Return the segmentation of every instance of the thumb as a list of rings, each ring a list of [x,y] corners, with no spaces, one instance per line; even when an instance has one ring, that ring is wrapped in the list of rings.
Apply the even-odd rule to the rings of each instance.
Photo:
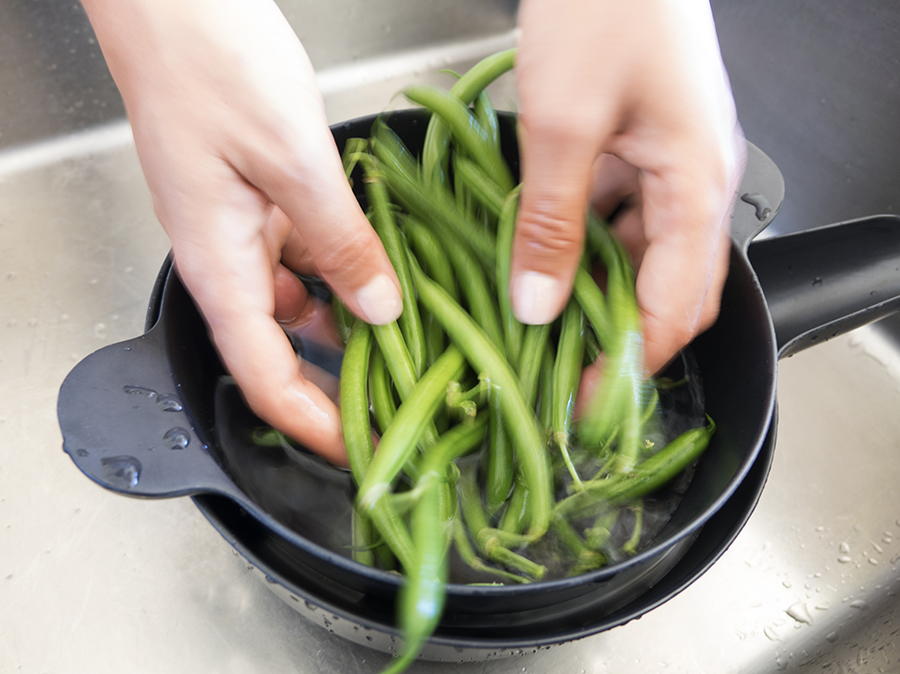
[[[585,147],[584,139],[561,130],[559,126],[530,128],[524,117],[520,132],[523,184],[513,245],[510,289],[513,312],[518,320],[527,324],[546,324],[555,319],[563,309],[571,293],[575,273],[581,257],[585,233],[585,211],[588,200],[591,170],[594,154]]]

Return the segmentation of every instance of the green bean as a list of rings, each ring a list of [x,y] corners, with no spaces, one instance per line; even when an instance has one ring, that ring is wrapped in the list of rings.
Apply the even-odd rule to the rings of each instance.
[[[397,409],[383,354],[377,344],[372,353],[368,380],[370,401],[374,418],[381,434],[383,434],[389,426],[395,414]]]
[[[431,231],[440,242],[451,263],[464,298],[475,321],[498,347],[503,345],[503,335],[499,317],[487,279],[481,267],[473,261],[463,246],[452,238],[447,230],[440,228]],[[425,227],[416,218],[407,218],[405,225],[410,231]]]
[[[520,186],[506,195],[498,222],[496,264],[496,283],[507,356],[513,367],[518,366],[524,331],[524,326],[514,316],[510,300],[510,289],[511,259]]]
[[[487,133],[488,142],[499,151],[501,149],[499,121],[496,111],[491,100],[490,96],[486,90],[482,90],[474,101],[474,111],[475,117]]]
[[[424,267],[424,271],[446,291],[455,301],[459,301],[459,291],[455,274],[446,251],[440,240],[432,230],[411,218],[405,218],[401,229],[406,235],[409,243],[417,258]],[[412,225],[408,224],[411,219],[413,221]]]
[[[600,503],[611,505],[621,504],[645,495],[659,488],[680,473],[703,453],[715,431],[715,423],[707,416],[708,424],[702,427],[691,429],[679,435],[656,453],[639,464],[629,473],[583,482],[584,490],[557,503],[555,513],[570,517],[580,511]]]
[[[352,558],[356,561],[367,566],[374,566],[375,560],[375,556],[371,546],[373,539],[372,523],[366,516],[360,513],[354,508],[351,512],[351,529],[352,551]]]
[[[401,160],[394,156],[385,144],[372,139],[370,143],[386,177],[389,190],[405,208],[435,232],[444,231],[450,236],[465,243],[485,269],[493,269],[496,245],[493,235],[489,232],[473,217],[457,206],[452,195],[444,188],[427,189],[415,174],[408,171]]]
[[[365,138],[350,138],[346,140],[342,156],[342,162],[344,171],[347,179],[350,180],[353,171],[360,158],[360,154],[364,152],[368,142]]]
[[[339,338],[341,339],[342,343],[346,345],[353,323],[356,319],[346,306],[336,294],[332,294],[332,309]]]
[[[597,516],[592,527],[586,530],[586,544],[589,548],[599,552],[606,547],[612,536],[612,531],[619,517],[619,509],[615,508],[609,508],[600,512]]]
[[[624,248],[594,216],[588,216],[588,244],[597,250],[608,270],[608,294],[610,319],[616,330],[612,343],[603,346],[607,357],[601,383],[590,404],[588,413],[582,421],[583,434],[589,442],[596,443],[609,434],[616,424],[620,425],[614,471],[628,472],[638,459],[640,452],[641,391],[644,373],[643,339],[639,312],[634,289],[634,275],[630,260]]]
[[[529,583],[528,579],[508,571],[490,566],[478,557],[473,547],[459,512],[458,499],[456,499],[456,513],[453,519],[452,526],[453,541],[456,551],[463,562],[475,571],[497,576],[508,582],[521,583]]]
[[[584,344],[584,316],[580,305],[572,298],[563,311],[559,341],[553,373],[553,410],[551,426],[552,436],[559,449],[565,464],[577,489],[582,489],[582,483],[569,454],[569,441],[575,402],[581,375]]]
[[[519,377],[526,402],[530,409],[534,409],[537,401],[540,374],[543,358],[549,339],[551,325],[530,325],[526,327],[519,362]]]
[[[366,382],[368,375],[368,363],[373,342],[371,327],[359,320],[354,325],[344,354],[341,371],[340,407],[343,437],[353,478],[358,486],[363,480],[373,461],[374,444],[370,427],[368,402],[366,394]],[[414,562],[413,544],[409,533],[387,499],[382,499],[368,515],[404,568],[408,570]]]
[[[425,367],[426,353],[424,332],[407,263],[400,240],[400,234],[391,208],[387,189],[384,184],[382,172],[378,170],[374,158],[367,154],[363,154],[360,160],[365,171],[365,189],[369,204],[373,210],[372,224],[381,240],[385,250],[399,280],[403,307],[398,322],[410,353],[417,376],[421,375]]]
[[[584,357],[583,366],[586,367],[594,363],[599,356],[602,350],[598,339],[593,329],[588,329],[587,326],[584,332]]]
[[[548,431],[552,426],[552,418],[554,403],[553,397],[554,381],[553,376],[554,362],[553,349],[548,345],[545,349],[542,357],[540,379],[540,395],[538,409],[539,422],[542,428]]]
[[[552,526],[559,539],[571,552],[575,559],[571,575],[576,575],[605,565],[607,560],[603,554],[589,548],[581,537],[563,516],[555,515],[552,521]]]
[[[525,476],[533,500],[531,521],[528,533],[535,540],[547,531],[553,499],[552,476],[540,432],[532,411],[527,405],[517,377],[506,360],[486,334],[460,306],[456,303],[437,285],[424,275],[415,260],[411,258],[410,266],[421,302],[442,324],[455,343],[478,372],[484,373],[501,391],[500,401],[504,422],[512,437],[519,466]]]
[[[450,540],[450,523],[441,518],[441,484],[435,483],[424,491],[412,512],[411,521],[412,535],[416,551],[416,563],[406,570],[406,578],[398,597],[398,620],[405,642],[403,655],[392,662],[386,672],[402,672],[417,656],[426,639],[434,632],[443,610],[447,572],[446,550]]]
[[[634,555],[640,542],[642,532],[643,512],[643,501],[639,499],[638,504],[632,507],[635,518],[633,533],[629,540],[624,543],[621,549],[628,555]]]
[[[401,401],[405,401],[412,393],[417,383],[417,378],[413,362],[397,322],[390,323],[372,327],[378,345],[384,356],[387,366],[400,397]],[[424,448],[437,442],[438,435],[434,422],[429,420],[422,435]]]
[[[513,483],[515,471],[514,452],[509,436],[503,424],[502,412],[498,400],[498,391],[489,391],[489,442],[485,472],[485,486],[486,504],[488,512],[491,516],[498,511],[507,500]]]
[[[415,656],[428,636],[434,631],[443,609],[447,571],[447,551],[452,535],[453,506],[446,478],[449,465],[454,459],[474,449],[483,439],[486,419],[482,416],[469,424],[461,424],[444,434],[422,461],[421,469],[422,475],[415,490],[421,492],[412,510],[411,521],[412,537],[417,553],[417,565],[409,570],[399,596],[398,618],[405,640],[405,650],[395,667]]]
[[[513,68],[517,51],[514,48],[487,57],[468,70],[450,89],[450,93],[457,98],[465,105],[470,105],[486,87],[501,75]],[[450,137],[450,127],[439,117],[434,115],[430,121],[423,147],[422,162],[426,185],[443,184],[445,176],[441,169],[444,160],[447,156]]]
[[[465,186],[473,195],[495,218],[499,218],[505,197],[506,196],[496,183],[474,162],[464,157],[458,157],[454,166],[455,174],[459,176]]]
[[[581,267],[577,268],[573,288],[573,293],[583,310],[592,327],[601,347],[606,349],[607,345],[613,342],[615,332],[609,316],[609,310],[605,296],[589,273]]]
[[[530,499],[528,497],[528,490],[526,482],[520,474],[515,477],[515,482],[512,493],[508,500],[506,509],[500,523],[500,529],[506,532],[514,534],[521,534],[525,529],[525,525],[529,518]]]
[[[460,376],[466,367],[462,351],[451,345],[429,370],[421,378],[408,398],[400,405],[392,422],[382,437],[379,447],[359,487],[358,501],[366,512],[388,492],[391,482],[413,454],[416,444],[444,398],[448,382]]]
[[[489,559],[539,580],[546,573],[546,568],[510,550],[504,546],[497,535],[497,530],[490,528],[481,504],[481,497],[478,490],[474,463],[461,468],[461,476],[459,481],[460,505],[463,515],[478,549]]]

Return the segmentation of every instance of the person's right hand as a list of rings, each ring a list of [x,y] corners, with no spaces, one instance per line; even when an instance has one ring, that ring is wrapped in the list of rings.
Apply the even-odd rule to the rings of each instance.
[[[743,170],[746,148],[719,48],[711,11],[707,0],[523,0],[519,15],[522,37],[517,69],[521,116],[523,185],[513,257],[512,300],[518,318],[527,323],[547,323],[564,308],[582,252],[585,207],[592,199],[603,217],[617,210],[613,229],[628,249],[637,269],[636,292],[643,323],[647,374],[655,373],[717,317],[729,259],[731,210]],[[599,373],[597,366],[587,370],[583,381],[588,389]]]
[[[327,124],[313,69],[295,33],[272,1],[240,0],[84,0],[85,5],[114,78],[123,97],[156,213],[171,240],[177,271],[202,312],[226,368],[233,375],[251,408],[264,420],[333,462],[346,463],[338,411],[327,395],[303,377],[282,325],[296,326],[310,320],[315,305],[292,272],[320,274],[355,314],[376,325],[396,319],[402,310],[398,282],[381,243],[353,197]]]

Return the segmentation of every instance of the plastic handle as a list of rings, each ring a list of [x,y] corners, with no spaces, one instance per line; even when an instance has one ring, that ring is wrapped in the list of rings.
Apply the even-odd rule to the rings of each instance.
[[[63,437],[63,449],[87,476],[107,489],[132,496],[164,498],[206,492],[222,493],[240,502],[246,499],[207,451],[186,414],[173,383],[160,330],[155,329],[139,337],[103,348],[80,362],[70,373],[62,384],[58,400],[58,417]]]
[[[900,216],[880,215],[855,220],[797,233],[783,235],[755,242],[749,248],[749,257],[762,286],[775,328],[779,357],[785,357],[896,312],[900,309]]]

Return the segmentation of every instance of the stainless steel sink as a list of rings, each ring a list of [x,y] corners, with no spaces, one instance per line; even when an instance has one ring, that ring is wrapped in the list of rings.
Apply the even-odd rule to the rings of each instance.
[[[150,287],[169,247],[153,212],[120,103],[79,6],[10,0],[0,5],[0,450],[0,672],[378,672],[387,656],[344,641],[306,620],[281,601],[213,529],[188,499],[150,503],[113,496],[84,479],[63,452],[54,409],[58,387],[72,366],[94,349],[141,333]],[[410,672],[571,673],[900,672],[900,603],[900,321],[891,318],[782,361],[779,378],[780,427],[774,464],[764,495],[745,529],[717,564],[683,593],[635,622],[581,641],[477,664],[419,663]],[[510,0],[450,3],[402,1],[320,3],[300,0],[281,5],[308,46],[319,73],[331,122],[400,105],[392,96],[408,80],[446,81],[442,68],[464,69],[479,57],[513,43],[515,3]],[[786,230],[831,221],[804,222],[804,198],[811,203],[824,188],[850,212],[836,213],[833,220],[891,210],[900,189],[862,190],[862,198],[845,178],[869,167],[873,176],[895,160],[896,148],[873,141],[846,167],[817,166],[813,176],[791,177],[802,169],[803,144],[782,165],[787,183]],[[714,4],[738,102],[750,139],[779,161],[779,128],[755,92],[779,73],[770,70],[755,80],[741,64],[762,58],[739,30],[755,4],[754,20],[778,19],[777,3],[718,3]],[[900,91],[877,81],[864,91],[881,106],[899,102]],[[822,112],[817,125],[837,134],[853,106]],[[839,32],[841,2],[828,2],[792,11],[830,13]],[[511,79],[492,92],[500,108],[516,105]],[[885,28],[886,3],[873,34],[887,38],[900,23],[900,11]],[[816,65],[786,49],[783,60],[814,73]],[[884,39],[887,62],[896,63],[900,46]],[[839,89],[870,86],[847,75]],[[831,36],[802,35],[806,43],[831,40]],[[858,47],[834,44],[852,57]],[[803,108],[803,97],[785,105]]]

